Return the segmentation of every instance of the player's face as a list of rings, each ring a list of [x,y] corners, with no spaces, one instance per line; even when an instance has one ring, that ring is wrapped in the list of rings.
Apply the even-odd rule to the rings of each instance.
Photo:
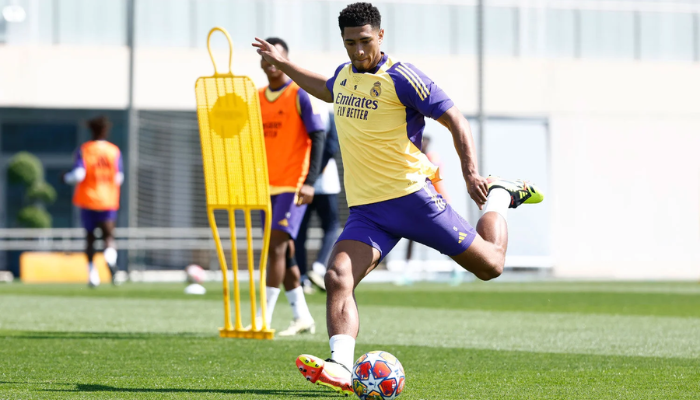
[[[269,63],[263,58],[261,56],[261,67],[267,76],[269,81],[272,81],[280,78],[284,73],[273,65]],[[281,45],[277,44],[275,46],[280,53],[286,58],[288,57],[287,53]]]
[[[373,69],[382,58],[380,47],[383,40],[384,29],[374,29],[370,24],[359,27],[345,27],[342,35],[347,53],[354,67],[359,71],[367,71]]]

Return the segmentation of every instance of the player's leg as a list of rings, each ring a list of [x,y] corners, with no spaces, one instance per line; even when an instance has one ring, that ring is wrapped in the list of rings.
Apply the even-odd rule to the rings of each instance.
[[[116,241],[114,237],[114,230],[116,223],[116,212],[110,211],[105,212],[105,219],[101,221],[98,225],[101,229],[105,247],[103,253],[104,258],[110,271],[112,284],[115,284],[116,273],[118,269],[117,264],[117,258]]]
[[[95,211],[85,209],[81,209],[81,221],[83,226],[86,231],[86,247],[85,251],[88,261],[88,285],[92,287],[98,286],[100,284],[100,280],[98,272],[94,265],[93,261],[95,252],[95,248],[94,244],[96,240],[94,232],[96,225]]]
[[[359,331],[359,316],[354,294],[354,289],[360,282],[398,242],[399,238],[378,226],[382,221],[381,215],[391,220],[392,215],[386,213],[381,203],[367,205],[352,207],[349,219],[330,256],[329,267],[325,277],[327,292],[327,326],[330,338],[331,358],[324,360],[320,357],[304,354],[297,359],[297,366],[304,377],[311,382],[328,387],[339,392],[347,394],[352,393],[350,370],[354,362],[355,339]]]
[[[328,261],[335,242],[338,236],[339,222],[337,197],[336,193],[335,194],[319,195],[315,197],[315,202],[318,197],[317,208],[317,213],[321,221],[321,227],[323,231],[323,236],[320,248],[315,261],[308,273],[308,275],[312,282],[320,288],[325,291],[325,284],[324,277],[326,273]]]
[[[483,215],[478,221],[476,229],[478,235],[468,249],[452,258],[465,269],[475,274],[479,279],[488,280],[498,277],[503,271],[508,242],[507,215],[508,208],[516,208],[522,204],[529,203],[540,203],[544,197],[541,191],[528,182],[518,181],[508,181],[495,177],[489,177],[489,192]]]
[[[271,323],[274,310],[280,291],[280,287],[285,275],[287,247],[290,239],[287,233],[277,229],[272,229],[270,239],[268,254],[268,263],[266,275],[266,312],[267,326],[269,327]],[[261,309],[258,309],[256,319],[261,320]],[[273,211],[273,219],[274,217],[274,209]]]
[[[488,280],[498,277],[503,270],[508,240],[506,217],[508,206],[515,208],[530,198],[532,203],[542,201],[542,195],[529,185],[491,185],[483,217],[478,222],[476,230],[463,218],[449,206],[435,190],[429,180],[422,190],[394,201],[404,203],[399,205],[407,210],[413,210],[408,218],[412,223],[406,224],[397,223],[396,229],[404,236],[429,246],[451,257],[461,266],[483,280]],[[526,192],[531,194],[522,196]]]
[[[305,293],[309,294],[313,292],[313,288],[310,281],[308,280],[307,269],[307,255],[306,244],[309,222],[314,209],[314,204],[317,196],[314,196],[314,199],[312,203],[308,205],[300,226],[296,239],[294,241],[294,256],[299,269],[301,283]]]
[[[315,331],[315,325],[307,306],[302,288],[299,283],[299,272],[294,258],[293,245],[293,240],[297,235],[307,206],[296,206],[294,193],[283,193],[271,197],[272,206],[270,247],[268,252],[269,262],[266,281],[267,311],[268,327],[270,324],[274,309],[280,290],[280,285],[285,283],[286,294],[295,317],[289,328],[278,334],[283,336],[293,334]],[[292,269],[289,280],[285,281],[288,267]]]
[[[352,394],[351,371],[354,360],[355,340],[359,331],[359,316],[354,294],[354,289],[359,283],[380,261],[381,255],[377,249],[360,241],[339,239],[334,248],[329,261],[329,268],[325,277],[327,292],[327,303],[326,308],[328,333],[330,338],[331,357],[325,360],[319,357],[305,354],[298,357],[296,362],[297,366],[304,377],[311,382],[328,387],[340,393]]]
[[[283,283],[285,288],[285,294],[292,309],[293,315],[293,319],[288,328],[278,333],[279,336],[290,336],[302,333],[315,333],[315,322],[311,314],[305,299],[305,294],[301,285],[301,274],[294,255],[294,241],[290,239],[288,242],[285,267],[286,267]]]

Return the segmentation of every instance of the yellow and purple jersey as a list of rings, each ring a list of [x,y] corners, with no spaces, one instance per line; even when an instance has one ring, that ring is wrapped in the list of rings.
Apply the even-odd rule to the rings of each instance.
[[[384,54],[374,71],[362,73],[357,71],[350,63],[342,64],[325,84],[333,96],[335,119],[344,167],[344,179],[349,207],[379,202],[404,196],[420,190],[425,184],[425,179],[439,180],[438,167],[432,164],[421,150],[422,135],[425,125],[424,116],[437,119],[453,106],[453,102],[433,81],[411,64],[395,61]]]

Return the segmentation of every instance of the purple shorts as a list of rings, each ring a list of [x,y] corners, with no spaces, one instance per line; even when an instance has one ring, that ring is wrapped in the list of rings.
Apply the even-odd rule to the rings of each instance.
[[[282,193],[280,194],[271,196],[272,220],[271,229],[285,232],[289,234],[292,239],[296,239],[298,233],[307,207],[307,205],[298,206],[294,203],[295,197],[295,193]],[[262,212],[263,224],[265,220],[265,216]]]
[[[80,209],[80,214],[83,227],[89,232],[93,232],[100,223],[108,221],[115,221],[117,217],[117,210],[111,210],[101,211],[85,209]]]
[[[380,260],[384,258],[402,237],[424,244],[449,256],[455,256],[462,253],[471,245],[477,234],[474,228],[463,218],[453,210],[435,190],[430,180],[427,180],[423,188],[416,192],[402,197],[375,203],[351,207],[350,214],[343,231],[337,241],[348,240],[360,241],[377,249],[381,254]]]

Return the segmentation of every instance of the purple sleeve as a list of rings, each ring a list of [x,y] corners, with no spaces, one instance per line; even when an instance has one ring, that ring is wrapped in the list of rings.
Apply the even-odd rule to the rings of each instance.
[[[414,109],[423,115],[433,119],[437,119],[443,115],[447,110],[451,108],[454,104],[444,91],[440,88],[428,77],[414,66],[407,63],[397,63],[388,70],[389,75],[391,76],[394,82],[397,95],[399,99],[406,107]]]
[[[314,114],[310,97],[306,91],[300,88],[297,94],[300,108],[300,112],[301,118],[305,126],[307,133],[311,133],[317,131],[325,131],[325,126],[319,114]]]
[[[84,162],[82,158],[82,154],[80,149],[77,151],[76,151],[74,163],[72,169],[74,170],[77,168],[85,168]]]
[[[333,94],[333,89],[334,83],[339,73],[345,66],[349,64],[350,63],[344,63],[337,68],[334,74],[331,78],[326,81],[326,86],[331,93],[333,98],[335,97]]]

